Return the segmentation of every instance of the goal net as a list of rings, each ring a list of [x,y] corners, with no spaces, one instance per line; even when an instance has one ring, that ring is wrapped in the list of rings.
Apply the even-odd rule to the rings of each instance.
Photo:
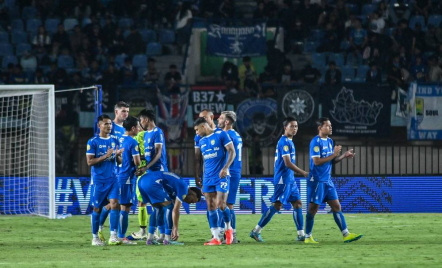
[[[17,214],[33,214],[55,219],[55,138],[54,85],[17,85],[13,86],[3,85],[0,88],[0,214],[12,215]]]

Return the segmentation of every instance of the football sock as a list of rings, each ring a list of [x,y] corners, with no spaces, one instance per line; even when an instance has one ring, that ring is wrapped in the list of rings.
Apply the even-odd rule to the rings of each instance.
[[[216,210],[210,210],[209,212],[208,210],[209,218],[209,225],[211,229],[214,228],[218,228],[218,214]]]
[[[231,229],[232,228],[231,225],[231,221],[230,217],[231,217],[230,209],[228,207],[224,207],[226,208],[222,211],[223,219],[223,223],[225,223],[225,227],[226,231],[227,229]]]
[[[91,221],[92,233],[94,238],[98,237],[99,224],[100,214],[95,211],[94,210],[91,217]]]
[[[118,230],[119,214],[119,210],[117,210],[111,209],[110,214],[110,227],[111,235],[116,235]]]
[[[120,213],[119,223],[118,230],[118,237],[121,238],[125,238],[125,236],[128,226],[128,217],[129,215],[127,211],[123,210],[121,210]]]
[[[232,209],[234,208],[230,209],[231,225],[232,229],[233,228],[235,234],[236,230],[236,217],[234,209]]]
[[[306,234],[306,238],[310,237],[313,229],[314,222],[314,218],[315,216],[307,212],[306,217],[306,228],[305,232]]]
[[[340,210],[339,212],[333,212],[333,216],[336,223],[344,236],[346,236],[346,234],[348,234],[347,226],[344,215],[343,214]]]
[[[158,212],[159,212],[158,209],[154,208],[151,214],[150,213],[149,226],[148,233],[153,235],[155,232],[157,226]]]
[[[270,206],[270,207],[262,216],[258,224],[258,227],[259,225],[261,229],[265,227],[270,221],[274,215],[278,212],[274,206]],[[259,229],[258,233],[260,231]]]
[[[169,235],[170,238],[173,226],[173,222],[171,217],[173,208],[173,204],[172,203],[164,207],[163,208],[163,216],[165,232],[166,236]],[[169,239],[171,238],[167,239],[165,240],[171,240]]]
[[[293,211],[293,219],[295,224],[298,231],[303,230],[304,226],[304,222],[302,212],[302,208],[295,208]]]
[[[139,209],[138,218],[140,227],[143,228],[143,227],[146,228],[148,219],[147,208],[148,207],[141,207],[140,205]]]
[[[222,230],[222,232],[225,228],[225,222],[223,214],[223,211],[222,210],[218,208],[217,210],[218,214],[218,228],[219,226]]]
[[[164,240],[171,241],[171,235],[169,234],[170,235],[165,235],[165,236]]]
[[[100,215],[99,222],[99,230],[102,231],[103,227],[104,224],[108,216],[110,211],[105,208],[107,207],[103,207]]]

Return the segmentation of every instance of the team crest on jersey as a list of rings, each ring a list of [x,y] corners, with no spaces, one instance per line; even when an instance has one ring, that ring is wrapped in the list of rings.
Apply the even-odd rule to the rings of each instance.
[[[182,197],[182,199],[183,201],[186,197],[185,193]]]
[[[149,144],[151,139],[149,138],[148,138],[148,142]]]
[[[211,140],[211,145],[214,145],[215,144],[215,140]]]
[[[87,144],[87,150],[89,151],[91,148],[89,144]]]
[[[137,146],[135,146],[135,151],[139,152],[137,151],[139,151],[139,147]]]
[[[286,144],[283,148],[286,153],[289,149],[289,148]]]
[[[112,148],[116,147],[115,146],[115,143],[113,141],[111,144]]]
[[[313,150],[315,151],[313,152],[317,152],[315,153],[319,152],[319,147],[317,146],[315,146]]]

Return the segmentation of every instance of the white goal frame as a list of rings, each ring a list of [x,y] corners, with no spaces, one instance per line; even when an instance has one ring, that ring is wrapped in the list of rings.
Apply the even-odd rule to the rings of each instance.
[[[33,95],[40,92],[44,91],[48,92],[47,106],[48,122],[48,142],[49,140],[48,149],[48,184],[48,198],[49,202],[48,207],[48,215],[44,214],[34,213],[30,213],[42,216],[47,217],[51,219],[56,219],[55,204],[55,180],[56,176],[55,169],[55,94],[54,85],[0,85],[0,92],[8,91],[3,97],[10,97],[26,95]]]

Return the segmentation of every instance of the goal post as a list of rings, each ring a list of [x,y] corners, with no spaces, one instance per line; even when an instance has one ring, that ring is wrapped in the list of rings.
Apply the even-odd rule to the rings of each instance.
[[[56,215],[55,210],[55,106],[54,85],[0,85],[0,214],[6,215],[25,214],[33,214],[54,219]]]

